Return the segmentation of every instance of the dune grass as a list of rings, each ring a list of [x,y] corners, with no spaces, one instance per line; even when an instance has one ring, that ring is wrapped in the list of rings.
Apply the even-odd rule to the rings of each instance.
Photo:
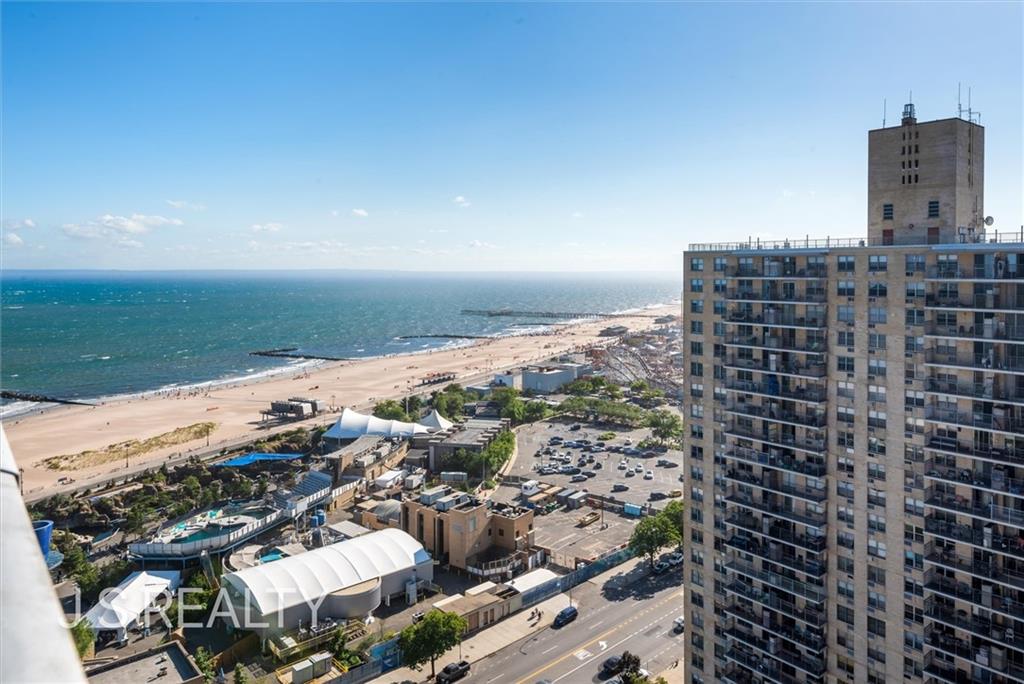
[[[144,440],[133,440],[112,444],[102,449],[85,451],[74,454],[55,456],[43,460],[49,470],[77,470],[138,457],[159,449],[180,444],[207,437],[218,427],[216,422],[200,422],[173,430]]]

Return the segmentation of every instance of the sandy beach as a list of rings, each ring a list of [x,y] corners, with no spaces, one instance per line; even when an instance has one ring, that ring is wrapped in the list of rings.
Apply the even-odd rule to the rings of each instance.
[[[483,340],[469,346],[423,353],[330,363],[312,369],[241,384],[111,401],[97,406],[58,406],[36,414],[7,418],[3,424],[23,474],[23,491],[29,500],[151,466],[192,453],[202,454],[299,425],[332,422],[335,416],[322,416],[312,421],[265,427],[260,424],[260,413],[271,401],[296,396],[316,398],[334,406],[364,409],[381,399],[402,397],[412,392],[427,393],[439,387],[417,387],[420,378],[431,372],[453,372],[458,382],[487,380],[494,371],[517,366],[572,350],[610,341],[597,335],[610,321],[600,319],[561,327],[547,335],[515,336]],[[217,423],[208,443],[204,438],[157,449],[125,461],[71,470],[51,470],[43,462],[48,458],[91,450],[134,439],[143,440],[203,422]],[[654,316],[680,313],[677,305],[645,310],[642,316],[617,318],[614,322],[636,330],[654,326]],[[62,476],[74,478],[73,484],[57,484]]]

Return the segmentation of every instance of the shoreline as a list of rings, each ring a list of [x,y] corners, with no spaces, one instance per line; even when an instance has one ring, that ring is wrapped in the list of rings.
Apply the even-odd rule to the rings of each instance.
[[[344,361],[289,364],[257,378],[237,378],[108,398],[94,406],[47,405],[29,413],[3,417],[2,422],[22,471],[25,496],[47,488],[57,493],[139,469],[267,436],[336,417],[337,412],[328,412],[308,421],[263,424],[258,413],[273,400],[306,395],[325,401],[329,406],[366,408],[383,399],[429,393],[440,388],[435,385],[420,386],[415,383],[428,372],[453,372],[458,383],[536,362],[552,356],[615,341],[598,335],[610,319],[605,317],[552,325],[545,333],[511,331],[483,339],[459,340],[438,347]],[[78,470],[50,470],[42,462],[47,458],[101,448],[127,440],[148,438],[204,420],[219,423],[210,444],[201,440],[156,450],[134,459],[129,465],[106,462]],[[635,317],[618,318],[633,331],[655,327],[651,313],[678,315],[678,303],[634,308]],[[57,482],[62,477],[74,478],[75,484]]]

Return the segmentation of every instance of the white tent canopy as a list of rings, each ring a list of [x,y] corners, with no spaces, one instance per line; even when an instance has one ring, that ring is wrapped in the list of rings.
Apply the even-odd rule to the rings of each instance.
[[[432,432],[449,430],[454,424],[443,416],[435,409],[429,415],[422,419],[421,423],[427,427]]]
[[[371,415],[362,414],[346,408],[336,423],[324,434],[324,438],[335,439],[353,439],[366,435],[373,435],[389,437],[406,437],[429,432],[428,428],[421,424],[382,419]]]
[[[156,600],[161,594],[174,592],[180,584],[180,571],[135,571],[127,577],[113,590],[101,598],[100,602],[88,611],[85,616],[95,632],[104,631],[116,631],[118,640],[123,641],[127,636],[128,629],[139,622],[140,617]]]

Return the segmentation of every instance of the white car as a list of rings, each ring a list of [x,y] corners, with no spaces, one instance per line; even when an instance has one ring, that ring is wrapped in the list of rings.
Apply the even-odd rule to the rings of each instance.
[[[644,475],[644,479],[647,480],[652,480],[654,476],[653,471],[651,470],[647,470]]]
[[[621,461],[618,466],[619,471],[620,470],[626,470],[628,467],[628,463],[624,461]]]
[[[634,469],[636,473],[640,473],[644,472],[643,464],[637,463]]]

